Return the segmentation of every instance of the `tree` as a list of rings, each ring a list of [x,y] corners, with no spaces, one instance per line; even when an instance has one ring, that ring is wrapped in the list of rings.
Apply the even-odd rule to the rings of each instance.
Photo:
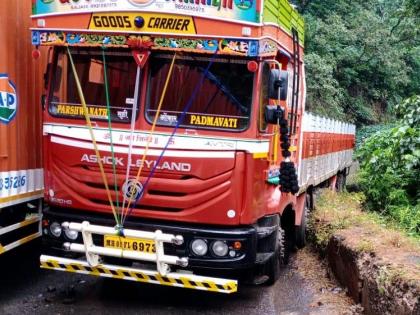
[[[419,3],[414,0],[355,0],[350,2],[342,0],[300,0],[295,2],[305,19],[306,25],[306,38],[305,42],[308,96],[308,109],[322,114],[341,119],[345,117],[359,125],[375,123],[388,119],[394,106],[410,95],[420,94],[419,80],[420,76]]]

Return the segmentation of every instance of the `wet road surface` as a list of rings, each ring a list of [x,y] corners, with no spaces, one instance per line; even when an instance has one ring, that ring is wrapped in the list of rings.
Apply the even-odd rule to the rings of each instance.
[[[329,279],[325,267],[321,266],[316,255],[308,250],[300,251],[292,257],[291,262],[283,271],[280,280],[273,286],[240,286],[238,294],[226,295],[152,285],[53,271],[42,270],[38,268],[38,251],[35,243],[0,257],[0,314],[144,314],[198,314],[202,315],[219,314],[278,314],[282,315],[307,314],[354,314],[356,308],[338,285]]]

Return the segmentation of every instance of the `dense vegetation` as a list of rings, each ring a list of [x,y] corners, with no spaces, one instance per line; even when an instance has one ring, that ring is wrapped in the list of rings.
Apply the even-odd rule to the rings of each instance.
[[[420,96],[415,96],[396,106],[400,118],[394,127],[383,128],[366,139],[357,151],[360,162],[361,170],[359,175],[361,187],[367,198],[367,205],[370,209],[375,210],[392,217],[410,232],[420,236],[420,111]]]
[[[420,235],[420,0],[298,0],[293,1],[306,19],[305,58],[308,90],[307,99],[307,108],[311,111],[327,116],[354,122],[358,127],[358,157],[361,166],[360,177],[360,185],[366,196],[367,207],[393,218],[413,234]]]
[[[358,126],[386,121],[391,117],[394,106],[409,97],[420,93],[420,1],[414,0],[296,0],[295,4],[304,16],[306,25],[305,46],[305,57],[308,89],[307,106],[309,110],[328,116],[355,122]]]

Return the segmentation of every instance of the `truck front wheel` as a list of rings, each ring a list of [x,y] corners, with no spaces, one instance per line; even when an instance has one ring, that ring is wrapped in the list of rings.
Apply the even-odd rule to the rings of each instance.
[[[275,234],[275,238],[272,240],[275,242],[274,247],[274,254],[267,262],[265,266],[265,275],[267,275],[268,279],[266,282],[267,285],[272,285],[279,279],[280,275],[281,268],[286,264],[286,260],[285,236],[284,230],[279,226]]]
[[[310,207],[311,199],[310,194],[307,193],[305,199],[305,203],[304,208],[302,214],[301,223],[299,226],[295,226],[295,244],[297,248],[301,249],[305,247],[306,245],[307,222]]]

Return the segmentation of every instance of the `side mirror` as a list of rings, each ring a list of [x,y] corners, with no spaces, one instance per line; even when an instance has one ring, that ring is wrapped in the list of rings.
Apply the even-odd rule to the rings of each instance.
[[[269,79],[269,98],[274,99],[279,99],[283,101],[287,99],[288,89],[288,72],[283,70],[273,69],[270,70]]]
[[[266,105],[265,107],[264,116],[266,123],[271,124],[278,124],[281,119],[283,118],[284,114],[283,108],[282,110],[281,107],[276,105]]]

